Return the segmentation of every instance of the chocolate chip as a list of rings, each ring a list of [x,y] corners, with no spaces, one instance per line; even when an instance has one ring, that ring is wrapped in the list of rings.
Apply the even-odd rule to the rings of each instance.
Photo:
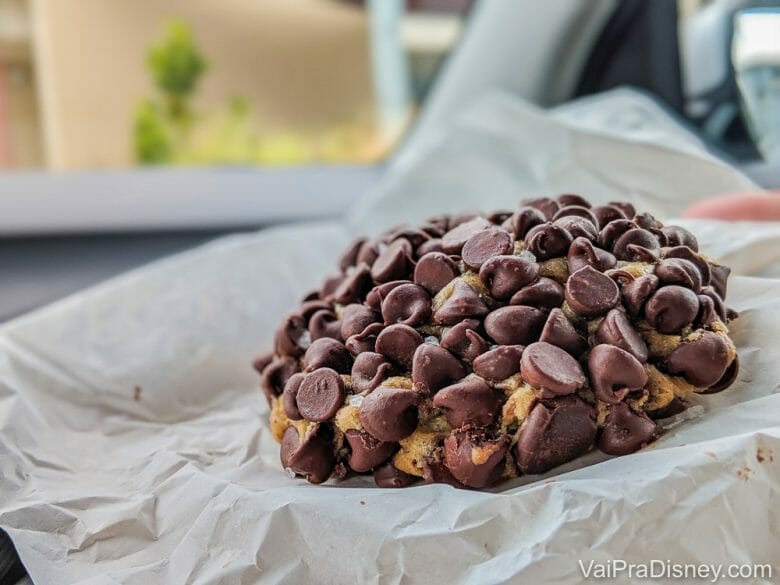
[[[391,462],[379,467],[374,470],[374,480],[377,486],[383,488],[402,488],[410,486],[417,482],[419,478],[401,471],[394,467]]]
[[[379,253],[376,246],[373,242],[367,241],[361,246],[355,261],[356,266],[357,265],[364,263],[371,267],[378,257]]]
[[[538,264],[522,257],[509,255],[500,255],[489,259],[482,265],[479,271],[479,276],[493,297],[497,299],[507,299],[523,287],[531,283],[538,277],[539,271]]]
[[[546,219],[545,215],[539,210],[532,207],[523,207],[512,216],[509,221],[513,235],[517,239],[523,239],[527,233],[532,227],[545,223]]]
[[[531,207],[540,211],[547,220],[551,220],[560,207],[558,202],[548,197],[544,197],[540,198],[523,200],[521,203],[521,207]]]
[[[372,288],[373,284],[371,277],[371,270],[367,264],[362,263],[350,272],[349,272],[333,293],[333,301],[342,304],[346,304],[354,302],[365,297],[366,293]]]
[[[321,300],[310,300],[303,302],[297,312],[304,320],[304,322],[308,325],[313,315],[322,310],[332,311],[332,304]]]
[[[665,258],[656,265],[655,274],[662,285],[675,284],[689,288],[695,292],[700,292],[702,285],[702,276],[697,266],[691,261],[679,258]]]
[[[648,230],[658,230],[662,225],[650,214],[646,212],[639,214],[635,214],[632,219],[639,227]]]
[[[565,292],[565,298],[569,306],[577,313],[586,317],[593,317],[603,314],[612,308],[619,302],[620,292],[616,283],[608,276],[589,266],[585,266],[570,276],[566,283]]]
[[[371,352],[375,351],[375,346],[378,335],[383,331],[384,325],[380,323],[374,323],[366,327],[361,333],[355,334],[347,338],[345,342],[345,346],[352,355],[357,355],[362,352]]]
[[[686,246],[677,246],[664,250],[664,259],[674,258],[678,258],[686,260],[692,263],[697,267],[701,280],[702,287],[710,284],[711,276],[711,267],[708,261],[690,248]]]
[[[706,295],[702,295],[698,295],[699,303],[699,311],[693,323],[694,329],[708,327],[714,322],[720,319],[715,307],[715,304],[712,298]]]
[[[567,261],[569,273],[572,274],[584,266],[590,266],[602,272],[615,267],[617,263],[616,259],[611,253],[596,247],[587,238],[578,237],[572,243],[567,254]]]
[[[514,213],[510,210],[498,210],[490,213],[486,215],[486,219],[491,223],[496,225],[500,225],[506,221]]]
[[[424,288],[415,284],[405,284],[392,289],[382,303],[382,316],[386,325],[400,323],[411,326],[418,326],[428,322],[432,313],[430,296]]]
[[[346,396],[344,384],[340,375],[333,369],[322,367],[305,375],[298,388],[296,396],[296,402],[299,413],[308,420],[316,422],[324,422],[333,417],[343,404]]]
[[[465,489],[467,486],[455,478],[445,464],[445,463],[436,457],[428,457],[423,461],[422,466],[423,478],[426,483],[438,483],[447,484],[460,489]]]
[[[412,361],[415,351],[419,345],[423,343],[423,338],[416,330],[407,325],[399,324],[387,326],[378,336],[375,345],[375,350],[389,359],[392,363],[396,364],[404,371],[410,370],[412,366]]]
[[[453,285],[451,294],[438,309],[434,311],[433,319],[435,323],[442,325],[453,325],[466,318],[479,318],[485,316],[489,311],[488,307],[476,291],[474,291],[464,280],[456,280]]]
[[[384,441],[393,442],[401,440],[413,432],[417,426],[418,416],[416,407],[419,401],[418,394],[414,390],[381,386],[365,397],[361,403],[359,415],[361,424],[367,432],[377,439]]]
[[[446,254],[439,252],[430,252],[420,258],[415,268],[413,280],[415,284],[421,286],[431,294],[435,295],[461,273],[454,262]]]
[[[293,313],[286,316],[276,331],[275,336],[275,353],[278,355],[284,355],[294,357],[298,357],[304,353],[304,348],[299,344],[307,330],[306,324],[302,316],[298,314]]]
[[[371,352],[364,352],[357,355],[351,371],[353,392],[357,393],[370,392],[380,385],[391,373],[392,367],[382,354]]]
[[[681,246],[685,246],[695,252],[699,250],[697,240],[693,234],[684,228],[677,226],[665,226],[661,228],[662,233],[666,236],[668,246],[672,247]]]
[[[304,418],[298,409],[296,400],[299,387],[305,376],[305,374],[299,372],[294,374],[290,377],[285,385],[282,397],[282,403],[285,413],[290,420],[300,420]]]
[[[347,463],[352,470],[359,473],[367,472],[387,461],[398,449],[397,443],[380,441],[369,434],[356,429],[350,429],[345,432],[345,437],[350,446],[351,450]]]
[[[340,323],[340,335],[344,340],[354,335],[361,333],[370,325],[380,321],[380,315],[375,311],[361,304],[350,304],[342,309],[342,319]]]
[[[559,195],[556,199],[561,207],[572,206],[576,206],[583,207],[587,209],[591,208],[591,204],[583,197],[577,194],[567,193]]]
[[[437,392],[433,400],[433,405],[437,408],[443,410],[449,424],[454,428],[459,428],[467,425],[476,426],[487,426],[493,423],[501,403],[501,394],[492,388],[482,379],[475,377],[470,377],[445,387]]]
[[[599,325],[596,331],[596,338],[599,342],[616,346],[626,351],[631,354],[641,362],[646,362],[648,358],[648,349],[646,343],[638,332],[632,325],[627,315],[623,312],[617,309],[612,309],[605,317]]]
[[[575,328],[561,309],[553,308],[549,314],[547,320],[540,336],[540,341],[552,344],[563,349],[567,352],[576,357],[583,353],[587,348],[587,343],[585,339]]]
[[[375,281],[382,283],[405,278],[409,269],[412,264],[412,256],[413,250],[411,245],[406,239],[399,239],[388,245],[380,254],[371,268],[370,275]]]
[[[595,241],[598,234],[598,230],[595,223],[595,217],[593,222],[589,219],[576,215],[567,215],[557,219],[553,222],[556,226],[560,227],[570,234],[572,238],[582,237],[590,241]],[[560,213],[564,212],[568,208],[563,208]]]
[[[636,228],[636,224],[627,219],[618,219],[610,222],[601,229],[597,238],[597,243],[601,248],[609,250],[612,248],[614,242],[623,234],[632,229]]]
[[[570,205],[561,208],[553,217],[552,221],[555,222],[563,218],[572,217],[578,217],[587,220],[594,228],[599,224],[597,219],[589,207],[574,205]],[[594,239],[597,234],[598,233],[594,233]]]
[[[739,365],[739,357],[736,355],[722,376],[717,382],[705,390],[700,392],[702,394],[712,394],[720,392],[731,386],[736,380],[738,376],[740,368]]]
[[[697,296],[694,292],[687,288],[675,285],[659,288],[647,302],[645,308],[645,315],[648,323],[661,333],[666,334],[677,333],[684,327],[692,323],[699,311],[699,301]]]
[[[321,338],[313,341],[303,356],[302,363],[305,372],[310,372],[322,367],[331,368],[342,374],[348,374],[352,365],[352,357],[343,343],[331,338]]]
[[[585,376],[579,363],[569,353],[558,347],[546,342],[537,342],[525,347],[520,362],[520,372],[523,380],[535,388],[547,390],[552,393],[558,395],[570,394],[581,388],[585,382]]]
[[[429,240],[420,245],[415,251],[415,255],[417,258],[421,258],[428,254],[433,253],[442,253],[443,251],[442,240],[437,237]]]
[[[510,300],[510,305],[526,305],[544,308],[560,307],[564,300],[564,288],[561,284],[554,280],[546,277],[540,277],[533,283],[525,286],[512,296]]]
[[[504,460],[510,444],[510,439],[506,434],[498,439],[491,440],[478,433],[470,432],[455,432],[444,440],[444,463],[454,477],[468,487],[477,488],[487,487],[497,482],[500,478],[504,468]]]
[[[456,381],[465,377],[467,372],[464,366],[457,358],[444,348],[433,345],[423,344],[418,347],[414,353],[412,369],[412,380],[415,388],[424,394],[432,394]]]
[[[665,406],[659,409],[651,411],[647,414],[654,420],[657,420],[667,418],[683,412],[688,408],[688,405],[682,398],[676,397]]]
[[[520,372],[520,360],[524,347],[521,345],[503,345],[490,350],[477,357],[472,364],[474,373],[491,382],[498,382]]]
[[[710,283],[722,300],[726,301],[727,287],[727,281],[732,269],[724,265],[710,264],[711,276]]]
[[[361,237],[354,240],[345,251],[342,255],[339,261],[339,266],[342,273],[346,273],[349,268],[356,265],[358,253],[359,253],[362,246],[366,243],[367,239],[365,237]]]
[[[606,205],[604,206],[597,206],[592,208],[592,212],[599,222],[599,227],[602,228],[612,221],[620,219],[626,219],[626,217],[620,209],[611,205]]]
[[[460,254],[463,247],[468,240],[482,230],[492,227],[492,223],[481,217],[475,217],[463,223],[462,223],[451,229],[442,238],[442,248],[445,253],[450,254]]]
[[[502,307],[495,310],[486,316],[484,322],[485,331],[498,345],[525,345],[538,339],[546,318],[545,314],[537,308],[523,305]]]
[[[660,250],[660,245],[656,236],[646,229],[639,228],[628,230],[615,240],[611,251],[618,260],[633,261],[647,259],[647,254],[638,249],[643,249],[653,253]]]
[[[611,405],[609,413],[605,418],[604,425],[598,444],[600,449],[604,452],[611,455],[625,455],[636,451],[652,441],[656,435],[656,424],[645,415],[636,413],[623,403]]]
[[[588,357],[588,366],[591,382],[595,395],[600,400],[614,405],[624,399],[629,392],[642,389],[647,382],[648,376],[642,364],[632,355],[626,351],[615,346],[606,344],[600,344],[593,347]]]
[[[381,307],[382,303],[389,293],[395,288],[402,285],[413,283],[409,280],[397,280],[378,285],[369,291],[366,297],[365,304],[374,311],[381,312]]]
[[[612,201],[607,204],[616,207],[622,211],[627,218],[635,217],[636,213],[635,207],[630,202],[618,201]]]
[[[488,350],[489,346],[482,336],[476,330],[480,324],[479,320],[470,319],[466,319],[444,332],[440,341],[440,345],[457,356],[467,361],[472,361],[478,356]]]
[[[465,265],[472,270],[479,271],[482,265],[491,258],[507,254],[513,249],[512,239],[509,233],[500,228],[493,227],[482,230],[471,237],[464,245],[462,249],[462,257]]]
[[[540,474],[571,460],[585,453],[591,448],[597,432],[594,409],[579,398],[569,395],[550,400],[540,401],[533,407],[519,433],[515,451],[517,465],[521,472],[527,474]]]
[[[338,319],[334,312],[328,309],[324,309],[314,313],[309,322],[308,330],[312,341],[326,337],[341,340],[341,331],[342,323]]]
[[[681,375],[690,383],[699,388],[709,388],[718,382],[723,376],[731,362],[730,357],[729,346],[721,335],[708,331],[704,331],[693,340],[684,342],[666,358],[666,370],[672,374]]]
[[[642,314],[647,299],[658,289],[658,279],[653,275],[644,275],[624,285],[622,289],[622,293],[623,301],[629,315],[637,319]]]
[[[533,253],[538,260],[544,260],[565,255],[572,241],[572,236],[564,229],[559,226],[552,223],[546,223],[534,227],[527,233],[524,240],[529,251]]]
[[[290,469],[297,474],[302,475],[311,483],[317,484],[326,481],[330,476],[335,465],[335,457],[331,443],[321,425],[314,425],[306,434],[301,442],[297,429],[292,426],[288,427],[283,437],[280,453],[281,465],[286,469]]]
[[[261,386],[270,404],[271,398],[281,395],[286,384],[290,377],[300,370],[298,361],[286,356],[275,358],[263,371],[261,382]]]
[[[253,360],[252,365],[253,369],[262,375],[263,371],[273,360],[274,356],[274,352],[266,352]]]
[[[319,295],[320,299],[329,301],[332,300],[333,295],[336,290],[344,279],[344,275],[339,274],[326,277],[321,288],[320,287]]]
[[[415,250],[426,242],[431,239],[431,236],[423,230],[406,228],[400,228],[393,233],[388,240],[388,243],[401,239],[405,239],[411,244],[413,249]]]

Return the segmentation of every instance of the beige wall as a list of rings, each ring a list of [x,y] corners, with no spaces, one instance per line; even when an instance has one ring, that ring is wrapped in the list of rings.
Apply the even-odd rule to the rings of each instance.
[[[43,115],[47,160],[52,169],[120,167],[132,163],[131,131],[133,114],[140,99],[155,93],[144,65],[148,47],[160,37],[168,18],[177,17],[191,25],[210,66],[198,93],[198,108],[223,107],[232,94],[247,96],[260,122],[260,131],[288,129],[298,132],[318,131],[332,124],[352,122],[356,116],[366,116],[372,107],[366,17],[360,9],[327,0],[32,0],[35,58]]]

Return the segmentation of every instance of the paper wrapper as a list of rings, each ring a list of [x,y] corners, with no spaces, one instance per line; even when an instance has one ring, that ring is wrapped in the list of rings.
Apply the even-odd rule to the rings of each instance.
[[[492,492],[460,491],[446,485],[426,485],[394,491],[376,488],[368,477],[314,487],[284,474],[266,421],[267,407],[249,362],[268,347],[280,315],[329,271],[350,235],[342,224],[316,224],[230,237],[132,273],[4,326],[0,335],[0,525],[9,532],[36,585],[57,584],[422,583],[581,582],[579,560],[643,562],[659,558],[681,563],[776,562],[780,530],[777,496],[780,485],[780,334],[780,280],[739,275],[730,282],[728,303],[742,313],[732,328],[743,368],[736,384],[721,394],[694,398],[695,407],[666,423],[661,439],[636,454],[611,459],[596,451],[545,476],[520,478]],[[380,188],[352,214],[351,227],[372,232],[386,223],[454,209],[514,207],[520,195],[575,190],[599,201],[626,197],[666,218],[688,201],[715,192],[752,187],[746,179],[704,153],[640,96],[614,94],[577,106],[578,127],[565,111],[550,115],[498,96],[480,103],[447,133],[431,139],[429,147],[399,159]],[[720,256],[740,274],[775,271],[780,227],[701,222],[693,225],[705,253]],[[622,140],[592,122],[605,116],[609,119],[644,108],[651,112]],[[662,147],[647,138],[647,130],[668,134]]]

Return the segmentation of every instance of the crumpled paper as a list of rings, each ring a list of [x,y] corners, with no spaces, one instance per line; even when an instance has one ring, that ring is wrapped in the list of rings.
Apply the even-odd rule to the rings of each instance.
[[[490,96],[473,107],[452,127],[398,158],[381,185],[354,210],[347,224],[319,223],[230,237],[146,267],[17,320],[0,328],[0,526],[9,532],[36,585],[59,584],[419,583],[582,582],[580,561],[711,563],[776,563],[780,531],[777,497],[780,481],[780,354],[776,324],[780,319],[780,281],[771,278],[780,263],[780,225],[689,222],[705,253],[720,257],[740,275],[730,281],[728,303],[742,313],[732,330],[743,367],[737,383],[722,394],[695,398],[691,410],[666,421],[662,438],[636,454],[612,459],[595,451],[544,476],[519,478],[492,492],[463,491],[442,484],[384,491],[363,477],[314,487],[284,474],[266,420],[267,408],[250,365],[253,356],[268,348],[279,316],[331,269],[352,231],[368,232],[437,212],[473,208],[513,207],[522,194],[575,190],[599,201],[626,197],[666,219],[692,200],[718,192],[753,187],[747,179],[707,154],[644,97],[620,91],[549,114],[503,96]],[[624,573],[613,582],[630,582]]]

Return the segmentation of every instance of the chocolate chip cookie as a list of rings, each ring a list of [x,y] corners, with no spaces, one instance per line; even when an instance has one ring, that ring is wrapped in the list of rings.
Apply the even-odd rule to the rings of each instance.
[[[596,448],[611,455],[630,454],[656,439],[655,421],[686,409],[688,396],[722,391],[735,381],[740,365],[727,326],[738,315],[724,304],[729,268],[699,253],[696,237],[681,227],[667,226],[623,201],[595,207],[577,194],[523,201],[516,211],[433,217],[417,228],[399,227],[372,239],[359,238],[343,253],[338,270],[280,322],[273,352],[255,360],[271,410],[270,423],[275,438],[281,442],[281,466],[313,483],[370,472],[380,487],[405,487],[419,480],[483,489],[518,474],[540,474]]]

